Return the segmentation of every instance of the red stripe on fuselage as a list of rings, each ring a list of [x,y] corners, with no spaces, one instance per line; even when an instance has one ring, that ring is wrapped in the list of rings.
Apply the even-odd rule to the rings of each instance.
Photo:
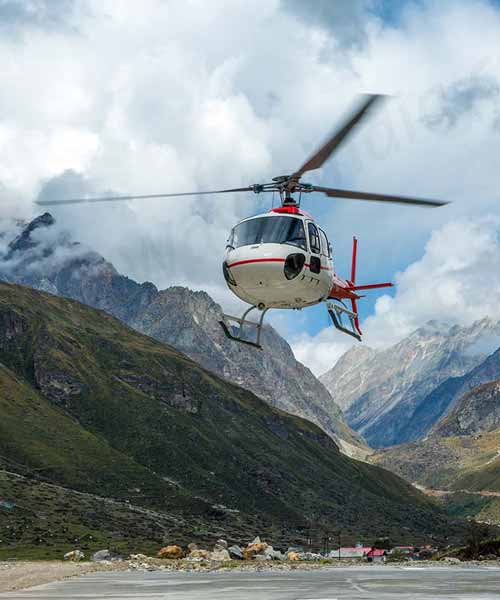
[[[251,259],[238,261],[227,265],[229,269],[230,268],[242,265],[255,263],[270,262],[278,262],[282,263],[286,262],[286,259],[280,258],[260,258],[258,259]],[[326,270],[330,271],[331,269],[328,267],[321,266],[321,270]],[[309,263],[305,263],[304,267],[310,267]]]
[[[261,258],[257,259],[251,259],[238,261],[228,265],[229,268],[246,264],[256,263],[269,262],[282,262],[284,263],[286,259],[278,258]]]

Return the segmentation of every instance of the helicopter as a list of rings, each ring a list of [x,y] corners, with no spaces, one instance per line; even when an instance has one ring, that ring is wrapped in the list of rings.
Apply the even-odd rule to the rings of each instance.
[[[250,306],[240,317],[223,314],[220,324],[226,336],[234,341],[260,348],[264,317],[270,309],[301,309],[324,302],[333,324],[336,329],[361,341],[362,337],[357,302],[362,296],[358,292],[394,286],[391,282],[360,285],[356,284],[357,238],[353,238],[350,279],[344,279],[335,273],[333,262],[332,247],[325,232],[314,218],[299,207],[303,196],[317,191],[331,198],[392,203],[430,207],[439,207],[449,203],[443,201],[324,187],[302,182],[305,173],[319,169],[341,146],[355,129],[385,96],[378,94],[363,95],[359,104],[350,115],[304,163],[293,174],[274,177],[271,182],[230,189],[192,192],[65,199],[59,200],[39,200],[37,204],[47,206],[102,202],[246,192],[279,194],[281,205],[265,213],[246,218],[234,226],[229,235],[222,264],[223,276],[230,291]],[[247,319],[254,309],[261,313],[256,323]]]

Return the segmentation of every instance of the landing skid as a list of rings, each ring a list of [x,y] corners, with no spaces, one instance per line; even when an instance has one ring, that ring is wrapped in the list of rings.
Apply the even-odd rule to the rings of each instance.
[[[361,341],[361,336],[358,331],[356,325],[356,321],[357,315],[342,305],[334,302],[327,302],[327,309],[335,327],[340,331],[355,338],[359,341]],[[344,317],[347,317],[349,323],[344,323]]]
[[[264,317],[266,313],[269,309],[265,307],[262,311],[258,322],[249,321],[245,319],[251,311],[258,308],[256,306],[252,306],[245,311],[241,317],[236,317],[229,315],[223,314],[223,319],[219,322],[226,336],[230,339],[234,341],[260,349],[262,349],[260,342]],[[244,336],[249,328],[256,328],[252,331],[256,331],[255,340],[251,339],[250,337],[246,338]],[[236,322],[237,328],[232,324]]]

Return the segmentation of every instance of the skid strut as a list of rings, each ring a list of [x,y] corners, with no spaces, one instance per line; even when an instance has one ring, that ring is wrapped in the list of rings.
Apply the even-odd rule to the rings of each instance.
[[[229,315],[223,314],[223,319],[219,322],[226,336],[231,340],[262,349],[260,342],[264,317],[269,308],[263,308],[258,322],[255,322],[246,320],[247,316],[252,310],[256,309],[261,310],[256,306],[252,306],[245,311],[241,317],[236,317]],[[247,329],[252,327],[255,328],[256,333],[255,340],[243,338]],[[231,323],[237,323],[239,327],[236,327]]]
[[[361,341],[361,337],[356,326],[357,317],[358,317],[357,313],[349,310],[343,305],[332,302],[327,302],[327,309],[335,327],[339,330],[355,338],[359,341]],[[343,322],[343,316],[347,316],[349,322],[349,326]]]

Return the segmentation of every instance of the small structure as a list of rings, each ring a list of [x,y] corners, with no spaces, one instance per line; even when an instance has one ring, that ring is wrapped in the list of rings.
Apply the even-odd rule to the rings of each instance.
[[[367,558],[368,562],[385,562],[387,553],[386,550],[372,548],[367,554]]]
[[[372,549],[371,547],[356,546],[354,547],[342,547],[336,550],[332,550],[329,554],[329,558],[335,559],[358,560],[364,560]]]
[[[412,546],[396,546],[391,550],[391,554],[398,556],[403,557],[409,560],[413,560],[415,552],[415,548]]]
[[[429,560],[436,554],[438,550],[430,545],[425,545],[415,550],[413,556],[413,560]]]

